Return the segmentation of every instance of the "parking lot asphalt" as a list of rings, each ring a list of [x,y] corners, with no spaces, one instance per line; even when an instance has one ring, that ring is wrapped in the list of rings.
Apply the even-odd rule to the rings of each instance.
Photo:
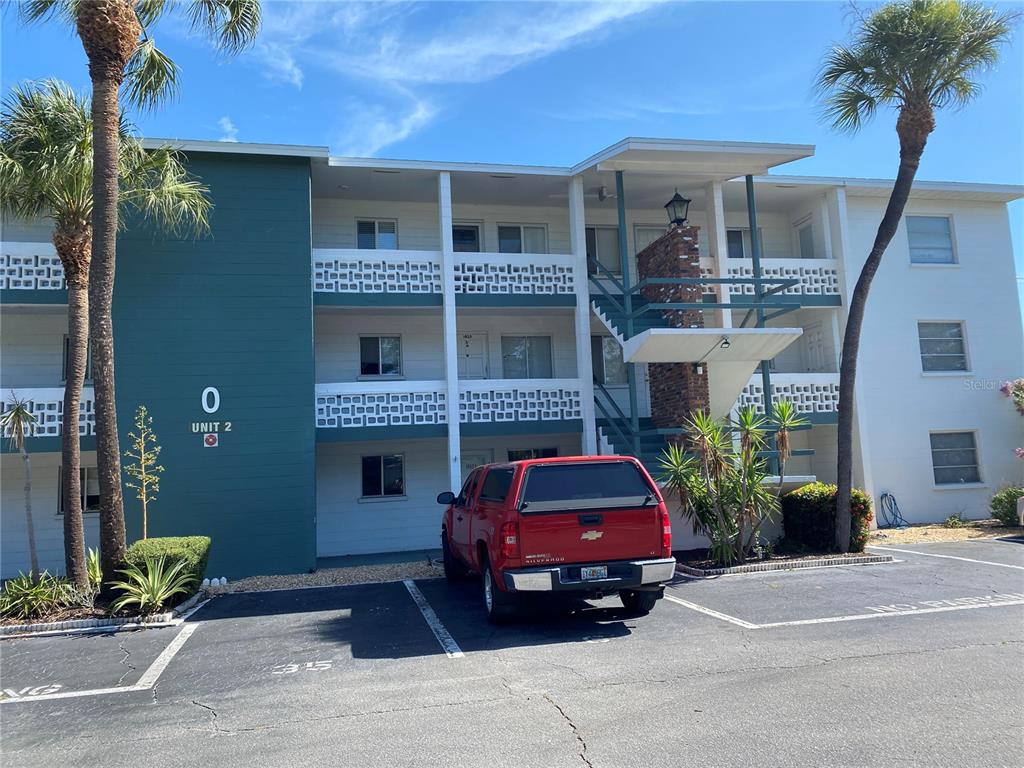
[[[8,640],[0,643],[0,748],[5,766],[136,765],[158,759],[161,766],[544,766],[824,766],[1024,766],[1021,716],[1024,694],[1024,543],[989,541],[900,546],[896,563],[675,581],[650,616],[629,617],[615,597],[584,604],[573,611],[534,612],[508,627],[491,627],[484,618],[476,581],[450,585],[440,580],[218,596],[180,627],[103,635]]]

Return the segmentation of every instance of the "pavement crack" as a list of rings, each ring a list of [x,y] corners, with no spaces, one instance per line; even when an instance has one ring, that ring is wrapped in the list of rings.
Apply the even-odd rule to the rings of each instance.
[[[118,648],[124,655],[119,664],[126,666],[126,669],[120,677],[117,684],[119,686],[123,685],[125,678],[132,672],[136,670],[135,666],[128,661],[132,653],[124,646],[128,636],[123,636],[119,641]]]
[[[584,764],[590,768],[593,768],[593,763],[586,757],[587,745],[580,730],[573,720],[557,702],[548,694],[544,694],[544,699],[550,703],[555,708],[571,729],[579,747],[578,751],[578,755]]]

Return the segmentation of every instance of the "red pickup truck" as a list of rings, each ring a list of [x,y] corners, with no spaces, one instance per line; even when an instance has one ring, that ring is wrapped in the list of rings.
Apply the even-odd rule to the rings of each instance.
[[[441,534],[445,575],[451,582],[474,572],[482,575],[484,605],[489,619],[496,622],[513,615],[522,594],[571,593],[581,597],[597,597],[617,592],[627,610],[637,615],[649,612],[663,595],[664,585],[673,575],[675,563],[671,553],[671,527],[667,510],[657,486],[639,461],[629,456],[593,456],[529,460],[480,466],[471,472],[458,495],[446,491],[437,496],[438,503],[446,505]]]

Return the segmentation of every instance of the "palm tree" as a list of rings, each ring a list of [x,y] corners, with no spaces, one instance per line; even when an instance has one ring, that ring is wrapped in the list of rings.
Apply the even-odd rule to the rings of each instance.
[[[89,339],[88,296],[92,234],[93,127],[88,101],[59,80],[49,80],[16,87],[0,106],[0,208],[7,215],[28,219],[47,217],[54,222],[52,241],[63,265],[68,292],[68,358],[63,410],[61,483],[64,506],[65,563],[68,577],[83,589],[88,587],[80,487],[80,444],[77,418],[86,366]],[[145,152],[126,120],[118,120],[120,208],[133,210],[166,230],[201,232],[207,228],[210,207],[206,187],[189,177],[179,157],[168,148]]]
[[[10,401],[6,403],[3,412],[0,416],[0,428],[9,437],[12,447],[21,453],[24,465],[25,481],[24,491],[25,499],[26,528],[30,558],[30,572],[34,578],[38,578],[40,573],[32,513],[31,495],[32,483],[30,458],[26,445],[26,439],[34,432],[35,418],[29,402],[20,398],[12,391]]]
[[[946,107],[963,107],[981,92],[975,76],[997,63],[1000,46],[1008,40],[1016,13],[996,11],[980,4],[955,0],[902,0],[886,4],[861,20],[852,44],[835,46],[826,58],[817,83],[825,105],[825,116],[836,129],[854,133],[882,107],[890,107],[897,112],[896,130],[900,145],[900,158],[897,176],[871,249],[850,298],[841,359],[838,422],[838,483],[835,545],[843,552],[849,551],[854,389],[861,326],[869,290],[885,251],[897,229],[928,138],[935,127],[935,112]]]
[[[92,87],[94,173],[92,181],[92,266],[89,284],[89,304],[95,408],[98,476],[100,491],[100,527],[104,582],[110,580],[123,565],[125,546],[124,517],[119,444],[115,404],[113,327],[111,316],[118,222],[118,183],[120,92],[123,86],[128,102],[147,109],[176,94],[177,69],[172,60],[157,48],[148,31],[170,8],[184,8],[192,29],[211,38],[217,48],[232,54],[245,48],[255,39],[261,24],[260,0],[189,0],[183,4],[162,0],[25,0],[19,8],[23,17],[30,21],[58,17],[76,30],[87,56]]]

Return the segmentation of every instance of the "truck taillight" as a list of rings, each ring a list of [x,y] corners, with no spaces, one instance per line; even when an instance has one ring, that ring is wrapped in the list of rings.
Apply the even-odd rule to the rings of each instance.
[[[662,556],[667,557],[671,556],[672,535],[671,523],[667,509],[663,505],[660,514],[662,529]]]
[[[507,559],[519,557],[519,535],[518,524],[515,522],[507,522],[502,525],[500,532],[501,552],[502,557]]]

